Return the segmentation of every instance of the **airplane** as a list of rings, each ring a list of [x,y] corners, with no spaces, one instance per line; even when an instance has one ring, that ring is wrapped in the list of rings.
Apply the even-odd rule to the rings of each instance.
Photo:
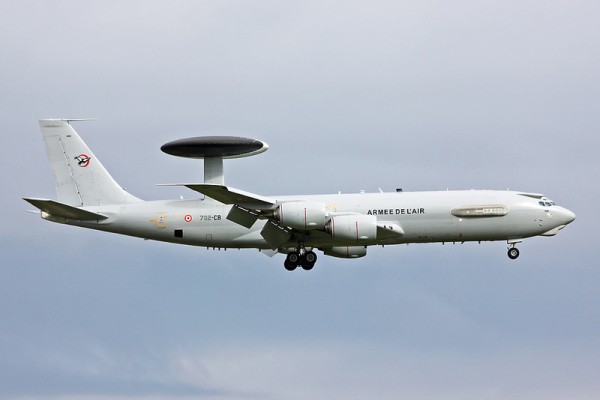
[[[263,196],[224,185],[223,160],[257,155],[269,149],[265,142],[255,139],[227,136],[204,136],[176,140],[162,145],[161,150],[167,154],[204,160],[204,183],[169,183],[164,186],[184,186],[205,196],[195,199],[143,201],[120,187],[73,128],[71,123],[82,119],[43,119],[39,121],[58,195],[58,201],[39,198],[23,198],[37,209],[44,220],[146,239],[218,249],[236,248],[241,249],[253,248],[272,256],[278,253],[285,255],[284,268],[292,272],[298,267],[311,271],[317,260],[317,249],[327,256],[352,259],[366,256],[368,247],[413,243],[506,241],[510,260],[520,256],[516,246],[526,238],[537,236],[553,236],[576,218],[573,212],[557,205],[542,194],[503,190],[457,190],[410,192],[399,189],[393,192],[315,195]]]

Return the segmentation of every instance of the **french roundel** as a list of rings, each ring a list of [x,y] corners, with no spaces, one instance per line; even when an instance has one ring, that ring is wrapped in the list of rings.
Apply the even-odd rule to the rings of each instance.
[[[184,217],[185,222],[191,222],[193,218],[191,214],[186,214]]]

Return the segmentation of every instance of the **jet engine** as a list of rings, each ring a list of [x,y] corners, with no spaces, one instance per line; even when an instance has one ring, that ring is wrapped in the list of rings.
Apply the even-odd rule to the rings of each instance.
[[[340,258],[359,258],[364,256],[367,254],[367,250],[366,246],[347,246],[343,247],[335,247],[322,249],[325,255]]]
[[[340,215],[332,217],[325,227],[327,232],[331,233],[332,237],[337,240],[355,241],[370,240],[376,239],[377,235],[377,216],[360,214],[349,214],[347,215]]]
[[[280,203],[275,212],[275,217],[284,225],[292,228],[304,230],[319,229],[323,229],[327,221],[327,213],[325,204],[320,202],[298,201]]]

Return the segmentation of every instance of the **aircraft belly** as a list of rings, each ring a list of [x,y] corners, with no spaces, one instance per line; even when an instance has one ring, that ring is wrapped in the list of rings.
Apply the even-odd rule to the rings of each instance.
[[[521,227],[512,223],[508,217],[502,217],[480,218],[475,219],[459,218],[453,216],[447,217],[435,217],[420,218],[412,221],[400,220],[398,222],[405,232],[402,242],[423,242],[480,241],[505,240],[514,236],[516,232],[522,232]]]
[[[143,203],[122,207],[111,214],[109,218],[102,223],[89,223],[81,221],[70,221],[71,224],[104,231],[117,233],[146,239],[200,246],[217,247],[237,247],[241,248],[252,247],[265,247],[265,243],[259,233],[263,222],[257,221],[251,229],[241,226],[226,219],[230,207],[215,203],[205,205],[202,201],[195,200],[187,201],[160,201]]]

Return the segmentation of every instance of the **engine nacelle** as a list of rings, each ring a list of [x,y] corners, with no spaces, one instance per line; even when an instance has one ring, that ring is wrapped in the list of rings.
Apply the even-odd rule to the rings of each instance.
[[[372,215],[356,214],[351,214],[347,215],[340,215],[332,217],[326,226],[326,231],[330,233],[334,239],[338,240],[355,241],[357,242],[365,240],[375,240],[377,236],[377,217]]]
[[[292,228],[304,230],[319,229],[323,229],[327,221],[327,213],[325,204],[320,202],[298,201],[286,202],[280,204],[275,212],[275,217],[284,225]]]
[[[327,248],[323,249],[324,254],[328,256],[336,257],[341,258],[359,258],[364,256],[367,254],[367,250],[366,246],[346,246],[344,247],[337,247]]]

